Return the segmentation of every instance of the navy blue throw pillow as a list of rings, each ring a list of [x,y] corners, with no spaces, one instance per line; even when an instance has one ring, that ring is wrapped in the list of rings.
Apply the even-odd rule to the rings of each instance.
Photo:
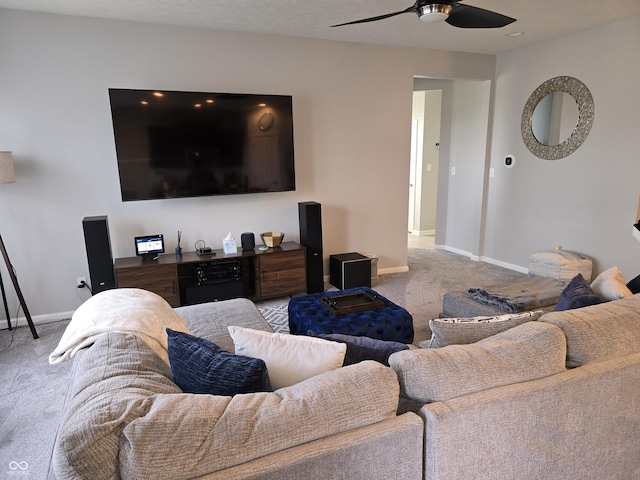
[[[272,391],[265,362],[261,359],[231,354],[208,340],[182,332],[177,332],[167,328],[168,340],[168,354],[174,382],[186,393],[207,394],[230,396],[237,394]]]
[[[408,345],[399,342],[379,340],[364,336],[355,336],[343,334],[319,334],[309,329],[308,335],[336,342],[345,343],[347,347],[343,366],[354,364],[366,360],[374,360],[389,367],[388,357],[395,352],[408,349]]]
[[[584,307],[601,303],[600,299],[593,291],[589,284],[581,274],[577,274],[562,291],[559,297],[555,310],[560,311]]]
[[[626,286],[628,287],[630,291],[634,294],[640,293],[640,275],[638,276],[628,282]]]

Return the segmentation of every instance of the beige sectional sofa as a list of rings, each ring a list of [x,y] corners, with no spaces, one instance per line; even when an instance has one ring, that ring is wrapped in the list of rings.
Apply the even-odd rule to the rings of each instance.
[[[54,449],[53,466],[57,479],[106,479],[260,479],[347,478],[364,480],[398,478],[419,480],[422,475],[422,420],[414,413],[397,416],[399,389],[397,377],[389,367],[369,361],[327,372],[304,381],[275,391],[227,396],[186,394],[173,382],[171,368],[152,347],[158,347],[147,336],[129,332],[133,317],[122,323],[123,307],[111,304],[108,309],[96,301],[76,313],[84,326],[72,325],[66,331],[85,332],[79,340],[65,333],[53,361],[73,350],[74,361],[72,379]],[[208,339],[230,352],[235,348],[226,326],[237,325],[258,330],[273,331],[253,303],[243,298],[175,309],[193,335]],[[155,307],[147,313],[140,313],[176,328],[180,320]],[[128,310],[141,310],[139,302]],[[144,328],[152,332],[148,320]]]
[[[472,344],[447,346],[443,348],[402,351],[391,355],[389,363],[398,373],[401,385],[403,410],[417,410],[424,421],[424,479],[431,480],[471,479],[477,480],[602,479],[640,479],[640,294],[598,305],[542,315],[538,320],[525,323]]]
[[[640,295],[594,306],[563,312],[548,313],[472,344],[400,351],[388,357],[391,368],[369,361],[333,370],[276,391],[230,396],[184,394],[173,381],[170,368],[145,337],[124,331],[103,332],[74,352],[73,377],[54,451],[53,466],[58,479],[170,478],[243,479],[424,479],[429,480],[640,479]],[[209,339],[230,352],[235,345],[226,328],[231,324],[268,332],[272,330],[249,300],[239,299],[174,309],[193,335]],[[117,309],[93,309],[88,317],[106,317],[94,324],[108,324],[109,310],[123,316]]]

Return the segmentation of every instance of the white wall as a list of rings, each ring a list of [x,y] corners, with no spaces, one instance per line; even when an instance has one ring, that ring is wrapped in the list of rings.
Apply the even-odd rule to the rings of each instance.
[[[511,264],[527,267],[530,253],[553,249],[556,245],[591,256],[596,260],[596,273],[614,265],[620,266],[628,280],[640,274],[640,245],[631,235],[640,189],[640,169],[638,141],[638,114],[640,110],[640,90],[637,85],[640,74],[640,63],[637,49],[640,44],[640,16],[499,56],[497,64],[495,113],[491,161],[496,176],[489,181],[485,256]],[[591,132],[583,145],[569,157],[555,161],[542,160],[532,155],[521,140],[520,121],[523,107],[532,91],[546,80],[559,75],[572,76],[582,81],[590,90],[595,103],[595,117]],[[511,169],[504,167],[504,156],[514,154],[517,161]]]
[[[455,81],[453,91],[451,154],[449,169],[449,192],[448,196],[446,244],[448,248],[476,257],[479,253],[483,213],[483,202],[486,161],[487,136],[490,108],[490,82]]]
[[[492,80],[496,58],[492,56],[342,43],[0,10],[0,150],[13,150],[17,183],[0,187],[0,228],[32,315],[44,319],[74,310],[81,302],[75,288],[75,277],[88,275],[81,221],[84,216],[108,215],[114,257],[133,256],[133,235],[164,232],[169,252],[174,248],[177,229],[184,231],[183,247],[188,248],[200,238],[217,248],[227,232],[284,230],[287,240],[298,240],[297,202],[313,200],[323,204],[324,255],[354,251],[379,254],[381,271],[406,269],[406,231],[412,89],[414,76]],[[287,94],[293,96],[297,191],[287,193],[121,203],[107,91],[109,87]],[[10,311],[18,310],[14,294],[9,287]]]

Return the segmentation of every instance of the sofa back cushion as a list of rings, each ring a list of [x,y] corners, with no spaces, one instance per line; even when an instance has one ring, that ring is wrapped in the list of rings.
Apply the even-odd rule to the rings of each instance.
[[[573,310],[558,312],[551,312],[540,317],[539,322],[553,324],[561,328],[566,336],[567,346],[567,367],[577,367],[588,363],[602,361],[635,353],[640,352],[640,294],[634,296]]]
[[[124,430],[119,457],[122,478],[152,478],[156,480],[197,477],[224,469],[298,445],[395,417],[398,402],[399,388],[396,375],[391,369],[373,361],[365,361],[358,364],[327,372],[291,386],[269,393],[238,394],[232,398],[207,395],[160,395],[153,399],[150,410],[128,424]]]
[[[234,353],[234,343],[228,331],[229,326],[237,325],[258,330],[273,332],[273,328],[269,324],[252,301],[245,298],[237,298],[216,302],[211,302],[175,308],[175,312],[186,321],[191,334],[209,340],[228,352]]]
[[[528,322],[472,344],[464,345],[453,345],[436,349],[416,349],[395,353],[389,357],[389,363],[398,375],[402,394],[412,400],[424,403],[450,399],[463,395],[504,385],[527,381],[552,375],[564,371],[566,350],[565,339],[561,330],[554,326],[537,322]]]

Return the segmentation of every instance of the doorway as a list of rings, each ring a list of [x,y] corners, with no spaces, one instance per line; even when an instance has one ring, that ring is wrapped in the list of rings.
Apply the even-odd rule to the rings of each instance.
[[[408,218],[408,242],[409,248],[432,248],[435,242],[439,163],[440,129],[442,106],[442,89],[413,91],[413,101],[411,131],[411,147]]]
[[[417,234],[435,233],[435,247],[455,252],[473,258],[482,258],[484,246],[486,207],[489,186],[491,101],[491,80],[438,79],[414,77],[413,93],[418,100],[422,91],[425,96],[424,104],[425,119],[423,128],[417,127],[418,136],[423,132],[423,139],[417,141],[416,170],[415,199],[413,203],[414,219],[419,220],[419,227],[414,224],[413,232]],[[427,122],[431,114],[439,127],[439,135],[428,137],[433,131],[438,132],[438,128],[429,128]],[[432,92],[437,92],[440,103],[433,107],[427,107]],[[425,154],[436,153],[433,161],[424,159]],[[434,214],[431,221],[424,215],[431,210]],[[430,192],[434,197],[424,196]],[[422,101],[413,101],[420,106]]]

